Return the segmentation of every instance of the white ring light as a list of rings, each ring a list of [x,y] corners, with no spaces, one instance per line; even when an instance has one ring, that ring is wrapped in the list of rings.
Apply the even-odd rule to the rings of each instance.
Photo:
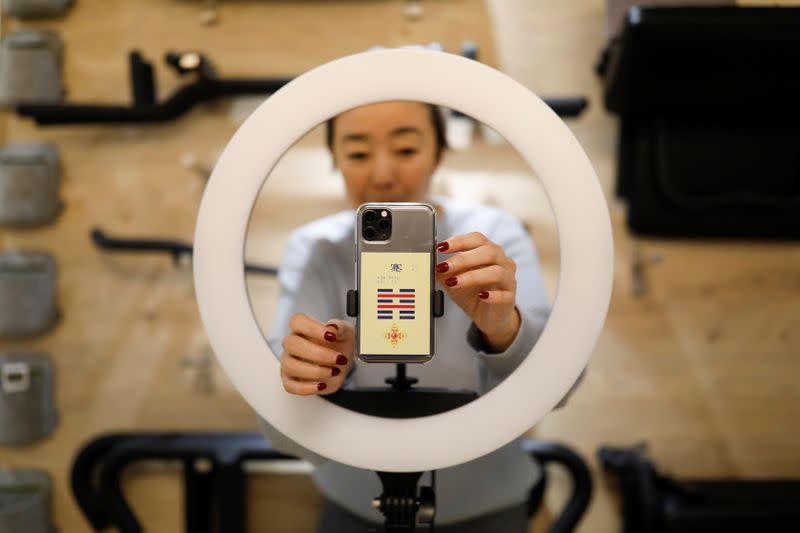
[[[235,386],[259,414],[285,435],[318,454],[358,468],[387,471],[426,471],[453,466],[483,456],[517,438],[548,413],[571,387],[586,364],[602,328],[610,298],[613,262],[611,228],[604,196],[588,158],[568,128],[544,102],[510,77],[475,61],[445,53],[421,50],[397,49],[361,53],[324,64],[294,79],[260,105],[233,136],[213,171],[199,209],[194,246],[194,277],[200,313],[215,354]],[[513,373],[489,393],[463,407],[433,416],[411,419],[389,419],[360,414],[335,405],[319,397],[302,397],[285,393],[279,375],[279,361],[266,342],[253,315],[245,283],[243,258],[249,217],[264,180],[286,150],[311,128],[343,111],[366,104],[392,100],[418,100],[454,108],[496,129],[516,148],[540,178],[551,201],[559,233],[561,265],[557,294],[549,321],[531,353]]]

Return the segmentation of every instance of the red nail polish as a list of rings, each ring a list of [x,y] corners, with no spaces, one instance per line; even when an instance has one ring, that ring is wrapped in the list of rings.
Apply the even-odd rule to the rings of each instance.
[[[317,389],[318,391],[322,391],[326,389],[327,387],[326,383],[322,382],[321,382],[317,384]]]
[[[327,341],[332,342],[336,341],[336,336],[334,333],[326,331],[324,334],[324,339]]]
[[[452,287],[456,285],[457,283],[457,278],[455,277],[451,277],[445,280],[445,284],[450,287]]]
[[[449,246],[449,244],[446,240],[445,242],[439,243],[437,246],[437,250],[441,252],[448,250]]]
[[[344,355],[338,354],[336,360],[336,364],[339,365],[343,366],[347,364],[348,363],[348,359]]]
[[[486,291],[480,291],[479,293],[479,297],[482,299],[486,299],[489,297],[489,293]]]
[[[332,368],[332,375],[333,377],[338,376],[341,372],[342,371],[338,368]]]
[[[436,268],[437,272],[442,273],[447,272],[449,269],[449,265],[447,262],[443,262],[438,264],[437,263]]]

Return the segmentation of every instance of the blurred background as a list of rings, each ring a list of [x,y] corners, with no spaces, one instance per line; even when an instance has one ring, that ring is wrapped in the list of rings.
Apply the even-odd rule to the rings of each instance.
[[[285,80],[332,59],[371,48],[436,43],[445,51],[469,55],[508,74],[543,98],[586,99],[586,107],[564,118],[592,161],[608,202],[614,230],[615,282],[607,321],[583,381],[564,409],[549,414],[529,435],[568,446],[587,464],[595,488],[576,532],[693,531],[690,526],[636,525],[621,477],[608,472],[597,454],[601,446],[638,447],[660,472],[676,480],[701,479],[731,482],[732,490],[748,489],[735,481],[800,479],[800,136],[795,89],[800,90],[796,59],[800,44],[800,2],[676,2],[715,8],[648,10],[648,6],[675,2],[625,2],[613,0],[234,0],[214,2],[197,0],[81,1],[67,2],[3,1],[0,56],[0,277],[0,353],[5,391],[0,394],[0,497],[19,469],[47,472],[52,502],[44,504],[57,528],[66,532],[94,530],[75,498],[70,472],[80,448],[108,432],[255,431],[255,415],[220,370],[209,347],[196,309],[189,253],[199,201],[216,158],[248,114]],[[558,234],[543,188],[529,167],[497,133],[457,115],[448,122],[451,146],[434,184],[437,193],[502,207],[524,221],[536,245],[550,297],[555,299],[559,267]],[[348,208],[319,127],[300,139],[271,173],[252,214],[245,256],[251,264],[275,268],[282,259],[288,233],[305,222]],[[248,470],[247,531],[312,531],[321,499],[307,477],[308,466],[291,461],[282,469]],[[120,485],[145,531],[186,531],[184,484],[179,461],[145,461],[126,469]],[[548,531],[569,496],[573,483],[563,469],[553,468],[531,531]],[[268,270],[247,277],[258,320],[269,323],[279,286]],[[798,504],[798,484],[788,483],[754,512],[767,522]],[[137,246],[168,253],[113,253],[106,238],[158,240]],[[758,495],[772,494],[773,485],[749,487]],[[218,83],[225,79],[250,79],[251,85]],[[25,481],[26,490],[40,490],[41,481]],[[20,403],[11,394],[36,395]],[[103,106],[66,110],[63,105]],[[211,466],[194,462],[201,474]]]

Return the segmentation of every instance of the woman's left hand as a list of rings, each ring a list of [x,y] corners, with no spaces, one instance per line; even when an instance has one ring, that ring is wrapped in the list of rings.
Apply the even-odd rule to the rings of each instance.
[[[437,251],[453,255],[436,264],[436,278],[456,304],[469,316],[481,332],[487,344],[497,351],[503,351],[512,343],[520,327],[521,319],[516,308],[516,264],[511,258],[507,257],[503,249],[478,231],[453,237],[437,245]]]

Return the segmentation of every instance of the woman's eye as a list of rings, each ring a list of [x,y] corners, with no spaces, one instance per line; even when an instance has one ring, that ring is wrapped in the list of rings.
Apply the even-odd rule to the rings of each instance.
[[[365,152],[352,152],[348,154],[347,153],[347,158],[351,160],[363,160],[367,158],[368,154]]]
[[[397,151],[399,155],[405,156],[409,156],[413,155],[418,152],[416,148],[404,148]]]

